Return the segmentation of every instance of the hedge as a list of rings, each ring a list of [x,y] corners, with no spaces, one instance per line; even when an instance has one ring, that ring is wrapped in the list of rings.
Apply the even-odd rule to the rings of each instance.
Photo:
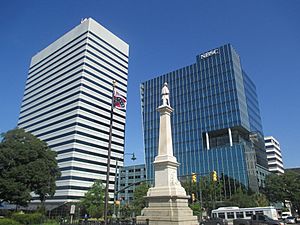
[[[0,225],[22,225],[20,223],[11,219],[3,218],[4,219],[0,219]]]
[[[13,215],[12,213],[11,219],[12,219],[22,224],[23,225],[40,224],[44,219],[44,215],[40,213],[27,214],[15,213]]]

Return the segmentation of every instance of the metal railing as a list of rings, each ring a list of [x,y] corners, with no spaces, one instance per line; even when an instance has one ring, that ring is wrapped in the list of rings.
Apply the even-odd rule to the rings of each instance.
[[[130,220],[114,220],[108,221],[107,225],[149,225],[149,220],[147,220],[143,222],[138,222],[134,219]],[[72,223],[68,222],[61,222],[60,225],[103,225],[105,224],[104,221],[94,221],[84,220],[80,220],[78,221],[73,221]]]

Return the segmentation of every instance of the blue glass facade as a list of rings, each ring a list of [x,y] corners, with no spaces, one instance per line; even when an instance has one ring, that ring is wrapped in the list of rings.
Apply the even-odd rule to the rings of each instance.
[[[193,173],[208,175],[215,169],[219,176],[226,175],[252,189],[257,189],[256,165],[257,161],[256,147],[251,140],[250,134],[262,134],[262,129],[255,86],[241,67],[240,58],[231,45],[228,44],[197,56],[196,63],[141,83],[141,99],[145,152],[145,157],[147,172],[147,178],[153,178],[154,174],[152,162],[157,154],[159,127],[159,113],[155,110],[160,104],[161,97],[160,93],[164,82],[168,82],[170,93],[170,103],[174,111],[172,115],[172,132],[174,153],[180,165],[178,171],[180,175],[189,175]],[[262,157],[261,163],[264,167],[263,155],[257,154]]]

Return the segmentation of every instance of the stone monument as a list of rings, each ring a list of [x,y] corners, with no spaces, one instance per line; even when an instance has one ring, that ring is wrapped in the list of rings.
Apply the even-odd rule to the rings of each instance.
[[[148,202],[148,206],[142,210],[142,215],[137,217],[137,221],[144,221],[149,218],[149,225],[198,225],[197,217],[193,216],[193,212],[188,206],[188,200],[190,197],[186,195],[186,191],[181,185],[177,177],[177,168],[179,164],[173,154],[171,127],[171,123],[170,116],[173,111],[170,105],[169,95],[169,91],[167,83],[164,83],[162,90],[162,103],[157,110],[160,114],[159,144],[158,153],[153,163],[155,172],[155,185],[148,190],[146,198]]]

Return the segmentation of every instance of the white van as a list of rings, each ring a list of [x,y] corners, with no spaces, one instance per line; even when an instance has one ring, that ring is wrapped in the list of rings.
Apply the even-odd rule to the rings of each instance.
[[[233,221],[235,219],[251,219],[252,215],[264,215],[274,220],[278,220],[278,214],[276,210],[273,206],[270,206],[266,207],[257,207],[249,208],[229,207],[223,207],[216,209],[212,210],[212,217],[215,218],[219,218],[226,219],[230,225]]]

